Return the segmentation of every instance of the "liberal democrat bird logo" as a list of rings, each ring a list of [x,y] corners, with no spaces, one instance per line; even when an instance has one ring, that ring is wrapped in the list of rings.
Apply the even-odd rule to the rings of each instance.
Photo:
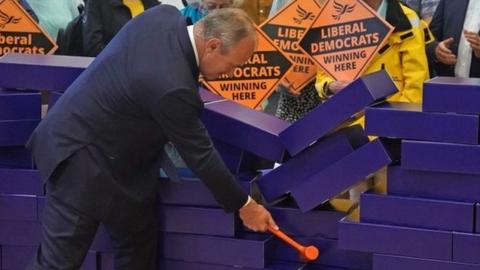
[[[300,18],[293,18],[294,22],[298,24],[300,24],[305,20],[313,20],[315,17],[316,16],[312,13],[314,12],[308,12],[303,8],[299,5],[298,5],[296,10],[299,17]]]
[[[334,1],[334,7],[337,13],[337,14],[331,16],[336,20],[340,20],[341,16],[347,13],[349,13],[353,12],[354,8],[355,8],[356,4],[352,5],[345,4],[344,6],[343,4],[336,2],[338,1]]]
[[[0,29],[2,29],[8,24],[16,24],[20,22],[21,18],[17,18],[13,16],[11,16],[0,10]]]

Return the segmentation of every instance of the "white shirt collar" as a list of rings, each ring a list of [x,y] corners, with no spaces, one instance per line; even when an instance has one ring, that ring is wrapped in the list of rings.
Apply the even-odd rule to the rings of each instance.
[[[193,25],[188,25],[187,28],[188,34],[193,48],[197,65],[197,68],[199,65],[199,58],[198,53],[195,42],[194,27]]]

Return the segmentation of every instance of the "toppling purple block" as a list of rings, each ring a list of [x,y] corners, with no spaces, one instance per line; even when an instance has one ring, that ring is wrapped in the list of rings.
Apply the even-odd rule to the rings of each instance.
[[[379,140],[375,140],[370,142],[321,171],[309,177],[301,184],[294,187],[291,192],[300,209],[304,212],[308,211],[339,194],[374,172],[389,164],[391,160],[387,152]]]
[[[214,207],[218,207],[218,204],[211,193],[205,185],[199,179],[193,178],[183,178],[181,183],[176,183],[165,178],[161,178],[159,182],[159,203],[165,204],[191,206]]]
[[[70,85],[90,64],[95,59],[88,57],[62,56],[54,55],[41,55],[19,54],[9,54],[0,59],[0,74],[3,74],[0,78],[0,87],[5,88],[27,89],[38,90],[50,90],[64,92]]]
[[[338,247],[338,240],[319,238],[302,238],[298,237],[294,239],[303,245],[313,245],[320,250],[320,255],[317,260],[309,262],[309,264],[325,265],[350,269],[365,270],[370,270],[372,266],[372,256],[370,253],[355,251],[340,249]],[[299,253],[294,249],[277,238],[273,239],[273,249],[272,253],[273,259],[294,262],[301,262],[302,258],[299,257]]]
[[[0,193],[9,194],[41,195],[43,194],[43,187],[41,179],[39,174],[37,170],[13,169],[0,169]]]
[[[472,234],[453,232],[453,261],[459,262],[480,264],[480,234]]]
[[[433,172],[414,170],[406,170],[398,166],[389,166],[387,172],[387,176],[388,186],[387,184],[388,193],[392,195],[418,197],[433,199],[448,200],[468,202],[476,202],[480,201],[480,175],[467,174],[449,173]]]
[[[355,137],[354,139],[359,140],[361,139],[364,144],[368,140],[364,134],[361,126],[357,126],[344,129],[320,141],[300,154],[289,160],[280,166],[270,171],[260,178],[257,183],[265,199],[269,202],[271,202],[283,196],[297,186],[302,184],[306,179],[330,166],[353,151],[354,147],[351,142],[350,138]]]
[[[250,109],[244,106],[231,101],[226,100],[221,102],[206,104],[203,113],[202,119],[209,132],[212,137],[221,141],[272,161],[282,162],[284,158],[285,150],[278,136],[285,128],[289,126],[289,123],[273,116],[262,112]]]
[[[450,232],[429,230],[423,229],[367,223],[357,223],[346,218],[340,222],[339,235],[339,247],[345,249],[377,253],[436,259],[445,260],[452,260],[452,233]]]
[[[405,140],[402,143],[402,151],[401,164],[402,168],[412,170],[433,171],[451,173],[480,174],[480,145],[470,145],[443,143],[425,142]]]
[[[369,105],[377,101],[397,92],[397,88],[385,71],[380,71],[365,76],[354,81],[340,92],[333,96],[324,103],[318,106],[304,117],[293,124],[282,132],[280,135],[281,140],[291,155],[294,156],[317,140],[323,137],[339,126],[354,115],[362,110]]]
[[[360,203],[361,207],[360,218],[361,222],[413,227],[451,231],[468,232],[473,232],[474,222],[474,204],[457,202],[436,200],[382,195],[370,193],[362,193]]]
[[[63,93],[55,91],[51,91],[49,94],[48,110],[51,110],[56,103],[63,94]]]
[[[37,200],[36,196],[28,195],[12,195],[2,194],[0,197],[0,220],[15,221],[38,221],[37,212]]]
[[[182,207],[174,206],[161,206],[158,211],[159,225],[159,230],[163,232],[174,233],[181,233],[205,235],[219,236],[234,237],[236,229],[236,221],[234,213],[225,213],[224,209],[214,208]]]
[[[258,269],[248,268],[235,266],[231,266],[211,264],[198,263],[194,262],[190,262],[171,260],[160,259],[160,264],[159,269],[162,270],[260,270]],[[305,270],[305,264],[299,263],[275,262],[262,269],[267,270]],[[113,268],[106,268],[101,270],[113,270]]]
[[[395,256],[376,254],[375,253],[373,261],[373,270],[439,270],[480,270],[480,265],[472,264],[456,263],[456,262],[440,260],[433,260],[416,258]]]
[[[0,146],[21,146],[25,145],[31,134],[36,127],[40,121],[40,119],[33,120],[4,120],[0,121]]]
[[[315,237],[320,237],[334,239],[338,239],[338,222],[347,215],[341,212],[325,210],[318,210],[302,213],[299,209],[286,207],[272,207],[268,209],[277,223],[285,233],[292,236]]]
[[[0,260],[2,263],[2,269],[8,270],[25,269],[33,257],[37,249],[37,246],[12,246],[8,245],[2,247],[2,259]],[[86,256],[80,270],[97,270],[97,253],[93,251],[89,251]]]
[[[27,246],[32,245],[36,245],[39,243],[41,234],[41,228],[40,224],[36,221],[0,221],[0,245],[25,245]]]
[[[255,155],[241,149],[218,140],[213,140],[215,147],[219,153],[229,170],[235,175],[248,173],[255,172],[262,169],[269,168],[273,168],[273,163],[263,159]]]
[[[266,258],[269,245],[272,237],[268,237],[260,235],[250,236],[247,238],[229,238],[180,234],[164,234],[160,236],[160,252],[161,256],[168,259],[195,262],[247,267],[258,268],[263,268],[267,265]]]
[[[373,107],[367,108],[365,115],[365,127],[367,135],[372,135],[384,137],[431,141],[470,144],[478,144],[479,140],[479,115],[448,114],[442,113],[422,112],[422,104],[396,102],[394,103],[386,103]]]
[[[23,91],[18,91],[0,90],[0,120],[10,120],[33,119],[41,119],[41,96],[39,92]]]
[[[203,103],[207,103],[220,101],[225,100],[223,97],[216,94],[202,87],[199,88],[199,93]]]
[[[13,168],[20,169],[18,168],[29,169],[34,169],[34,164],[33,159],[29,150],[28,150],[23,146],[5,146],[0,148],[0,168]]]
[[[476,78],[466,78],[444,77],[436,77],[424,83],[423,94],[423,110],[427,112],[450,112],[480,115],[480,79]]]

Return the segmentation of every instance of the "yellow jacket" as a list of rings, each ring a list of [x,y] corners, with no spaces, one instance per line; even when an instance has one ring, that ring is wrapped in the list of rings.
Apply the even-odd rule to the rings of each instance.
[[[428,63],[425,48],[426,43],[433,41],[433,37],[430,32],[426,23],[420,20],[414,11],[395,0],[388,0],[387,14],[386,19],[395,29],[385,45],[381,48],[367,68],[364,72],[365,75],[382,69],[386,70],[400,91],[387,99],[389,101],[413,102],[420,103],[422,99],[423,82],[429,78]],[[316,88],[320,97],[325,100],[328,96],[327,91],[328,84],[334,80],[322,71],[317,72]]]

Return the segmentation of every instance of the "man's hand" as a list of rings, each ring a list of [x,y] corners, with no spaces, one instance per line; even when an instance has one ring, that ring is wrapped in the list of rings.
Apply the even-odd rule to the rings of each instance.
[[[239,210],[239,214],[244,226],[256,232],[263,232],[267,231],[269,225],[270,226],[278,230],[278,226],[277,226],[268,210],[267,210],[261,205],[257,203],[252,199],[250,202]]]
[[[464,34],[467,41],[469,42],[474,54],[477,58],[480,58],[480,37],[477,33],[464,30]]]
[[[339,81],[334,81],[328,84],[328,91],[332,94],[336,94],[342,90],[352,82],[350,81],[346,81],[343,80]]]
[[[444,40],[439,43],[435,49],[435,55],[437,60],[442,63],[448,65],[455,65],[457,60],[456,57],[449,48],[454,40],[451,36],[450,38]]]

